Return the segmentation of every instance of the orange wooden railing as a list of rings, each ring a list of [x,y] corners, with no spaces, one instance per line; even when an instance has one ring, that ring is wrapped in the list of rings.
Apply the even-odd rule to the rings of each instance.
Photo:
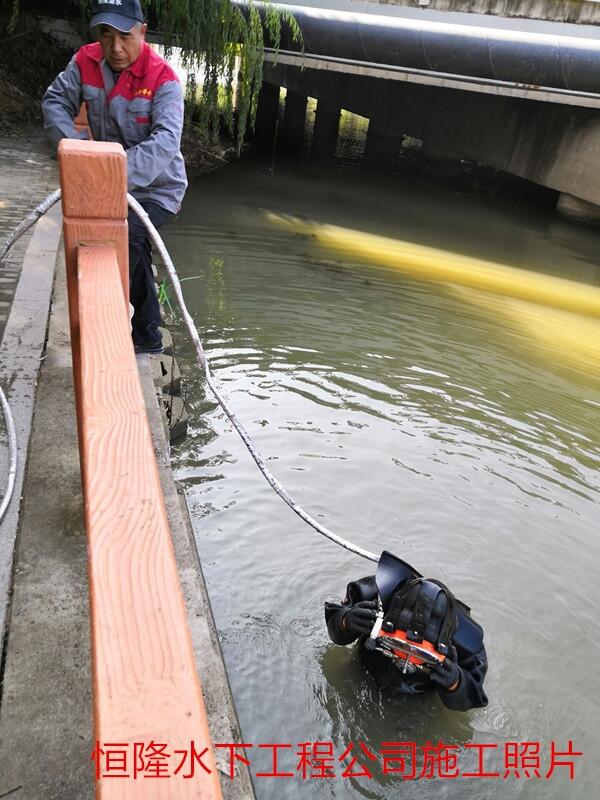
[[[85,519],[88,541],[92,650],[95,755],[98,772],[97,798],[166,798],[222,798],[201,689],[196,668],[165,507],[130,334],[128,300],[126,157],[121,145],[63,140],[59,148],[67,276]],[[140,748],[151,744],[167,745],[163,752],[169,754],[170,778],[162,779],[140,772],[149,751]],[[106,771],[102,754],[117,743],[128,757],[129,777]],[[197,753],[209,748],[201,759],[211,773],[193,761],[191,742]],[[191,755],[177,776],[172,773],[187,752]],[[183,778],[193,770],[194,778]]]

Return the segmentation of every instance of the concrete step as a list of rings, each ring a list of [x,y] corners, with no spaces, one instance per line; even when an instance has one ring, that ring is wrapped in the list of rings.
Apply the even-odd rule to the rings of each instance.
[[[151,356],[151,368],[155,386],[164,394],[173,395],[179,395],[181,388],[181,373],[174,357],[166,354]]]
[[[187,435],[187,431],[189,416],[182,398],[175,396],[167,396],[161,393],[157,394],[166,437],[171,444],[182,439]]]

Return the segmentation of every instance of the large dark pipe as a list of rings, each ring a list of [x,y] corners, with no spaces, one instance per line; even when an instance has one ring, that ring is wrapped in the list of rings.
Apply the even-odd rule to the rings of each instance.
[[[325,58],[345,59],[505,82],[527,86],[556,88],[576,92],[600,93],[600,39],[571,34],[574,26],[562,23],[546,25],[544,31],[519,30],[513,25],[505,27],[456,23],[454,14],[451,22],[429,19],[425,13],[420,18],[346,12],[276,3],[293,14],[302,29],[304,53]],[[291,40],[285,25],[280,49],[297,51],[302,48]],[[236,0],[236,5],[242,9],[247,5],[241,0]]]

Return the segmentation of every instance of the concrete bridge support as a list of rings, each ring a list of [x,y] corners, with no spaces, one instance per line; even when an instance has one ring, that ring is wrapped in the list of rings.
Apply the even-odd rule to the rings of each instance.
[[[563,192],[558,199],[556,208],[557,212],[568,218],[575,219],[581,222],[592,223],[595,225],[600,222],[600,205],[596,205],[577,198]]]
[[[271,83],[263,82],[259,93],[256,119],[254,133],[254,140],[259,149],[272,150],[275,143],[279,110],[280,85]]]
[[[380,147],[392,155],[391,142],[385,142],[386,123],[398,139],[404,134],[423,140],[424,153],[433,158],[448,160],[473,160],[600,207],[600,110],[504,96],[336,73],[329,73],[287,65],[268,65],[265,70],[265,79],[318,99],[320,105],[325,102],[371,119],[368,156]]]
[[[278,145],[283,150],[289,152],[301,152],[304,141],[307,102],[308,98],[305,94],[296,92],[292,90],[288,90],[286,96],[284,118]]]
[[[387,169],[393,169],[397,164],[402,142],[402,133],[397,133],[403,129],[398,125],[394,128],[390,122],[375,116],[370,119],[364,156],[364,162],[376,168]]]
[[[320,99],[317,105],[314,130],[312,155],[316,160],[325,161],[332,159],[335,151],[336,144],[339,127],[341,108],[336,105],[332,105]]]
[[[600,111],[508,98],[495,98],[479,94],[447,91],[444,95],[436,95],[423,133],[424,149],[431,156],[452,159],[462,158],[474,160],[595,205],[600,205]]]

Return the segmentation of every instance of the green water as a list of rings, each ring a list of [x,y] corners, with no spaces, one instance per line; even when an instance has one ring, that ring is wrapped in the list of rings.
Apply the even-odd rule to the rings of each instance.
[[[502,772],[498,779],[405,780],[387,775],[358,750],[359,760],[374,770],[373,778],[341,778],[343,767],[336,759],[334,779],[254,778],[258,798],[590,798],[600,779],[594,738],[599,712],[597,575],[600,556],[600,363],[547,338],[542,340],[495,304],[458,294],[444,285],[416,281],[372,264],[346,263],[266,221],[264,210],[286,213],[597,284],[598,233],[566,223],[530,202],[488,200],[413,176],[369,177],[352,170],[319,171],[249,160],[192,182],[180,218],[164,232],[217,379],[278,478],[310,513],[336,532],[373,551],[390,548],[424,572],[448,583],[484,626],[490,667],[486,683],[489,707],[464,714],[447,711],[434,694],[416,698],[382,698],[362,672],[353,649],[331,645],[323,622],[323,601],[344,595],[346,582],[372,572],[372,565],[316,535],[272,493],[214,399],[207,395],[181,328],[176,342],[191,418],[189,437],[173,452],[177,473],[184,484],[240,722],[254,773],[270,769],[272,752],[258,744],[281,743],[280,769],[295,772],[299,742],[332,741],[338,758],[351,741],[377,751],[383,741],[459,744],[461,770],[473,769],[477,754],[463,745],[487,743],[486,768]],[[541,742],[541,778],[502,778],[505,746],[522,741]],[[545,780],[552,739],[564,750],[570,738],[582,752],[572,783],[565,768]]]

